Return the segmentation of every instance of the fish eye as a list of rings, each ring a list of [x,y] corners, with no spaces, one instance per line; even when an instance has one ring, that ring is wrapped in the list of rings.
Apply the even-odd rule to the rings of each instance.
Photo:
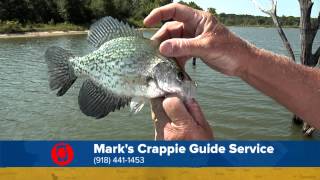
[[[182,73],[181,71],[177,73],[177,78],[179,81],[183,81],[184,80],[184,76],[183,71]]]

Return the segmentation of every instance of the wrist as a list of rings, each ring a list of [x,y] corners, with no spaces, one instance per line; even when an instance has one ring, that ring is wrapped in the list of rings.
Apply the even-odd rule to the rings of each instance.
[[[242,79],[245,80],[247,80],[250,76],[250,75],[255,68],[255,65],[261,53],[261,49],[260,49],[256,47],[250,43],[240,38],[242,42],[242,49],[238,55],[234,58],[238,58],[239,64],[239,69],[235,76],[237,76]]]

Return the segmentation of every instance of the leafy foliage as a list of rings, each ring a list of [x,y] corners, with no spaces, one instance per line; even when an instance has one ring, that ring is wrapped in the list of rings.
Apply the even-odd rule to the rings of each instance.
[[[246,15],[242,15],[228,14],[222,13],[218,15],[218,18],[220,22],[228,26],[262,26],[266,27],[271,26],[269,27],[274,26],[273,22],[271,18],[272,17],[258,16]],[[291,27],[299,27],[300,18],[299,17],[295,17],[289,16],[290,17],[283,16],[281,17],[279,17],[279,19],[280,23],[284,26]]]
[[[21,30],[28,29],[33,30],[27,27],[34,26],[37,24],[47,24],[52,27],[57,24],[75,24],[87,27],[99,18],[106,16],[112,16],[127,22],[138,27],[143,27],[143,19],[155,8],[172,2],[172,0],[0,0],[0,21],[3,21],[0,25],[2,32],[20,32]],[[273,23],[270,17],[244,15],[226,14],[224,13],[218,14],[214,8],[208,8],[208,11],[217,17],[224,24],[230,26],[273,26]],[[280,20],[283,26],[291,26],[295,27],[299,26],[299,18],[290,16],[288,17],[280,17]],[[202,10],[202,8],[193,1],[187,3],[180,0],[180,4],[184,4],[196,9]],[[78,28],[70,28],[74,30]]]
[[[215,8],[208,8],[208,10],[207,11],[213,15],[215,16],[219,16],[218,15]]]
[[[29,32],[48,31],[78,31],[87,29],[85,27],[72,24],[68,23],[59,23],[52,25],[54,24],[41,24],[43,23],[31,24],[23,25],[17,21],[0,21],[0,33],[18,33]]]
[[[203,9],[194,2],[192,1],[188,3],[187,3],[183,1],[179,1],[180,4],[186,5],[194,9],[203,10]]]
[[[104,16],[112,16],[125,21],[133,22],[137,25],[142,25],[142,21],[145,16],[150,13],[151,10],[157,7],[170,3],[172,0],[0,0],[0,20],[5,21],[17,21],[22,24],[35,23],[61,23],[65,22],[69,23],[87,25],[91,24],[91,22]]]
[[[22,26],[19,22],[15,21],[6,21],[4,22],[0,21],[0,32],[13,33],[23,32],[22,31]]]

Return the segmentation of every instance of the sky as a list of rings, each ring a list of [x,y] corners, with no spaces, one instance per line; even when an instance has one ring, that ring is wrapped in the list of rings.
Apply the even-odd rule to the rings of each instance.
[[[182,1],[188,2],[193,1],[205,10],[209,7],[211,7],[215,8],[218,13],[241,14],[258,15],[263,16],[267,16],[267,15],[263,13],[255,6],[251,0],[184,0]],[[298,0],[278,0],[277,14],[280,16],[284,15],[287,16],[293,16],[298,17],[300,16],[300,12]],[[319,13],[320,7],[320,0],[313,0],[314,4],[312,11],[312,17],[317,17]],[[268,10],[271,6],[270,0],[256,0],[258,3],[262,5],[262,7],[267,7]],[[179,0],[174,0],[174,2],[177,2],[181,0]]]

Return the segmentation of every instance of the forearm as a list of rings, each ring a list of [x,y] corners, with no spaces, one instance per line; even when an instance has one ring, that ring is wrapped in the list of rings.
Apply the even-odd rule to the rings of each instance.
[[[242,79],[249,84],[267,95],[271,97],[291,111],[315,127],[320,129],[320,71],[312,68],[296,64],[286,57],[273,54],[273,53],[260,49],[252,47],[249,54],[245,71],[241,75]]]

